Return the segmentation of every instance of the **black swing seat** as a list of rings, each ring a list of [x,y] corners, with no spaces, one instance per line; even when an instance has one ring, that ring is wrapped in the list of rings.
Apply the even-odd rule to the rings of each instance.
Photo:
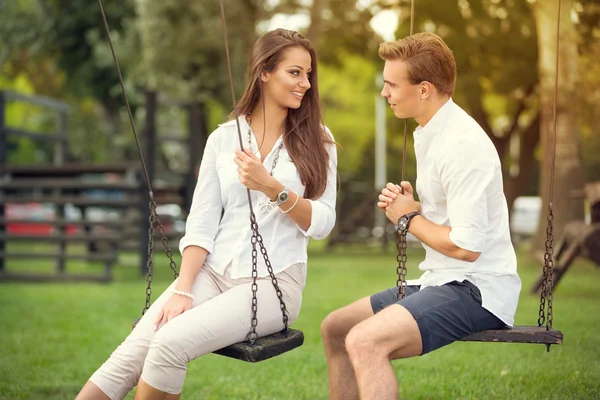
[[[248,362],[256,363],[279,355],[292,350],[302,345],[304,341],[304,336],[302,331],[293,329],[279,332],[259,338],[252,344],[248,341],[236,343],[221,349],[215,351],[212,353],[224,356]],[[141,318],[134,319],[132,326],[132,330],[134,329]]]
[[[287,331],[283,331],[259,338],[252,344],[248,341],[237,343],[215,351],[214,354],[216,354],[248,362],[256,363],[279,355],[296,348],[302,345],[304,341],[304,336],[302,331],[293,329],[288,329]]]
[[[563,338],[563,332],[556,330],[548,330],[544,327],[532,326],[515,326],[510,328],[495,330],[487,330],[475,333],[467,337],[462,339],[462,341],[469,342],[487,342],[510,343],[520,343],[543,344],[549,345],[554,344],[562,344]]]

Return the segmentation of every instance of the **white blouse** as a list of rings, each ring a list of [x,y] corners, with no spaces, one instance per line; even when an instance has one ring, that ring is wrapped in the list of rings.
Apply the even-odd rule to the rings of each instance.
[[[194,192],[190,213],[186,222],[185,234],[180,241],[179,248],[182,253],[187,246],[194,245],[206,249],[208,253],[205,263],[222,275],[231,262],[231,278],[250,277],[252,272],[252,256],[250,218],[247,189],[238,179],[237,166],[234,162],[235,152],[240,147],[235,119],[219,126],[208,138],[201,163],[197,185]],[[308,230],[303,230],[277,206],[272,212],[260,213],[258,201],[265,196],[262,192],[251,190],[251,197],[257,223],[274,272],[278,273],[298,262],[306,265],[308,238],[324,239],[334,227],[336,217],[337,153],[335,144],[327,144],[329,159],[326,190],[317,200],[309,200],[312,206],[311,224]],[[302,196],[306,188],[284,145],[279,152],[279,157],[272,176],[289,189]],[[270,173],[274,158],[283,139],[280,137],[264,160],[265,167]],[[269,274],[257,243],[258,276],[263,277]],[[249,125],[244,117],[239,118],[244,147],[248,146]],[[255,136],[251,133],[252,151],[258,148]],[[287,203],[291,206],[296,197],[291,195]]]

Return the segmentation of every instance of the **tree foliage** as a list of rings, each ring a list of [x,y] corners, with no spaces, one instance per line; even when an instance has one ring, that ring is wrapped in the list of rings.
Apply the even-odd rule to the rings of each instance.
[[[96,3],[93,8],[88,1],[50,0],[41,1],[25,0],[18,0],[14,2],[2,2],[0,36],[7,45],[2,52],[2,62],[8,61],[15,65],[14,72],[27,70],[27,61],[32,58],[36,62],[42,59],[52,59],[55,68],[63,71],[66,79],[66,91],[70,94],[81,97],[88,96],[107,102],[118,98],[110,90],[117,82],[117,75],[111,59],[101,58],[97,48],[105,45],[105,37],[101,23],[99,10]],[[118,2],[106,2],[105,7],[106,16],[114,36],[119,37],[127,25],[127,21],[135,16],[132,0],[125,0]],[[35,81],[35,70],[29,76]],[[55,95],[54,93],[39,93],[42,94]]]
[[[458,68],[458,79],[454,99],[478,121],[494,142],[502,159],[509,203],[518,195],[537,193],[538,160],[548,154],[539,151],[542,88],[538,71],[538,32],[531,6],[533,0],[420,0],[415,2],[415,32],[432,31],[442,36],[454,51]],[[379,90],[374,81],[383,64],[377,56],[377,44],[382,41],[369,22],[380,10],[395,10],[400,18],[396,38],[409,34],[410,0],[225,0],[234,82],[238,94],[245,88],[248,53],[253,42],[275,16],[294,15],[309,23],[300,29],[317,46],[321,68],[320,87],[327,124],[340,144],[340,171],[345,178],[372,186],[374,171],[374,103]],[[77,99],[77,118],[73,120],[78,155],[88,154],[85,145],[92,148],[91,160],[108,160],[101,153],[103,144],[94,142],[84,134],[99,136],[127,130],[119,123],[123,116],[120,90],[96,3],[85,0],[15,0],[0,2],[0,62],[4,88],[20,79],[33,92],[60,98]],[[129,94],[143,117],[143,105],[137,95],[143,89],[157,90],[179,100],[201,102],[208,105],[209,127],[223,119],[231,104],[218,0],[125,0],[103,2]],[[600,74],[597,68],[600,10],[596,0],[576,0],[570,16],[574,21],[579,36],[562,44],[578,47],[582,88],[596,88]],[[581,90],[574,100],[579,111],[584,164],[588,179],[599,179],[596,151],[600,145],[596,129],[599,123],[597,109],[600,100],[595,90]],[[388,177],[399,181],[403,124],[388,112]],[[411,133],[416,124],[409,122],[407,178],[415,176]],[[166,113],[158,121],[167,120],[176,128],[185,122]],[[105,143],[120,143],[115,139]]]
[[[225,105],[231,103],[219,6],[219,2],[210,0],[140,0],[138,26],[141,36],[141,60],[142,68],[151,88],[166,92],[175,97],[205,101],[216,98]],[[226,17],[232,66],[237,91],[242,92],[245,79],[246,68],[250,47],[256,38],[255,29],[259,16],[258,10],[262,7],[262,1],[225,1]]]

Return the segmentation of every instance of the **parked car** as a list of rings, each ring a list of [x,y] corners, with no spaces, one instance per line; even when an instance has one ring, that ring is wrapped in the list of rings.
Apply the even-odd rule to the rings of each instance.
[[[517,242],[529,238],[534,235],[538,228],[542,204],[542,199],[537,196],[523,196],[517,198],[514,203],[510,217],[510,228],[513,241]]]

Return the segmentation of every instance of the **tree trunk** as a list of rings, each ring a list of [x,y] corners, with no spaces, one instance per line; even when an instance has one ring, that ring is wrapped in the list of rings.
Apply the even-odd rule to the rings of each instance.
[[[519,171],[517,175],[512,178],[508,172],[508,169],[505,169],[505,194],[507,201],[509,212],[512,212],[513,204],[517,197],[522,196],[531,182],[534,170],[534,153],[540,138],[540,119],[539,114],[520,136],[520,147],[518,165],[519,163]]]
[[[322,29],[322,16],[323,4],[325,0],[313,0],[313,2],[310,13],[311,21],[307,34],[307,38],[312,42],[313,46],[318,47],[318,43]]]
[[[563,0],[560,19],[560,41],[558,78],[559,86],[556,113],[557,128],[556,133],[556,157],[553,194],[554,232],[555,240],[561,235],[566,222],[583,218],[583,201],[570,197],[570,192],[583,189],[579,131],[573,106],[577,103],[576,87],[578,75],[578,62],[576,31],[570,16],[574,0]],[[539,256],[545,247],[548,206],[550,194],[551,166],[553,151],[553,108],[556,48],[556,31],[558,0],[538,0],[534,5],[534,11],[538,36],[541,114],[541,169],[540,194],[543,200],[543,208],[537,233],[532,244],[532,251],[535,256]]]

